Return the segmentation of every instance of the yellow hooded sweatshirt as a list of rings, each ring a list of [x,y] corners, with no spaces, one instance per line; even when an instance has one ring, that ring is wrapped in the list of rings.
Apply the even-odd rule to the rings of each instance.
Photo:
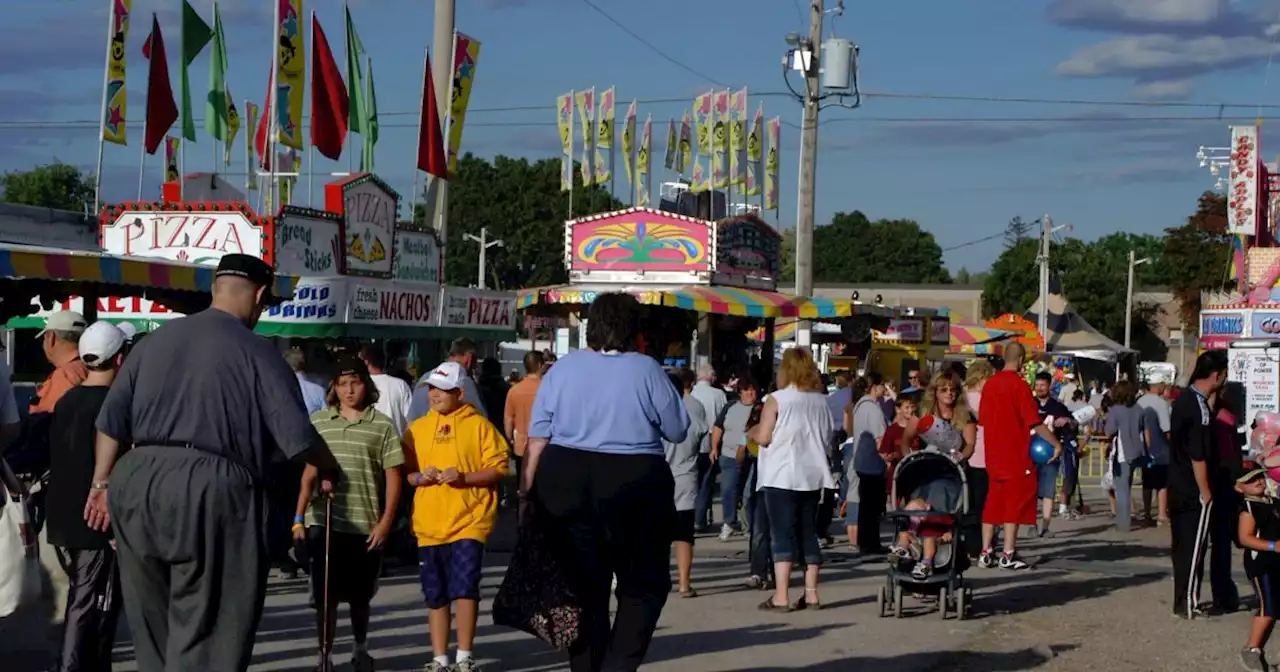
[[[406,466],[409,473],[420,472],[431,466],[443,471],[452,467],[465,474],[494,469],[505,476],[509,461],[507,443],[495,426],[469,404],[465,404],[446,416],[432,410],[410,425],[403,440]],[[415,488],[412,519],[413,527],[419,546],[442,545],[466,539],[485,543],[495,524],[498,505],[497,487],[456,487],[452,485],[429,485]]]

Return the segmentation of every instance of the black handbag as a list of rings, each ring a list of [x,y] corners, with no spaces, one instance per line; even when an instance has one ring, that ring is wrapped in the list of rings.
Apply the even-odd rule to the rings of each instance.
[[[567,651],[579,638],[582,632],[584,612],[579,593],[571,579],[575,574],[572,568],[571,545],[558,541],[553,533],[555,522],[533,502],[528,501],[529,511],[518,532],[517,542],[504,578],[492,606],[494,623],[528,633],[561,651]]]

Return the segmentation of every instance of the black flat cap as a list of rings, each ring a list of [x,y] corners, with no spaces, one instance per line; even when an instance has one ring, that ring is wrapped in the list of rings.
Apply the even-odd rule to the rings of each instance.
[[[337,362],[335,378],[339,376],[348,375],[353,375],[364,376],[369,375],[367,366],[364,361],[353,355],[342,355]]]
[[[228,254],[222,257],[215,272],[215,277],[230,276],[242,277],[257,286],[270,288],[273,284],[274,278],[274,272],[271,266],[261,259],[252,255],[238,254]]]

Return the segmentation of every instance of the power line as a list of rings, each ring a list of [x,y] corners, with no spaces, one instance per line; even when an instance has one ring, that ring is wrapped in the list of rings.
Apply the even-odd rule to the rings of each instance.
[[[976,245],[993,240],[1005,237],[1005,232],[1000,233],[958,244],[941,249],[941,252],[947,252]]]
[[[1269,120],[1280,119],[1280,115],[1261,116],[1179,115],[1164,116],[1145,115],[1141,116],[1099,117],[1055,116],[1021,117],[929,117],[907,116],[858,116],[831,118],[821,124],[848,122],[891,124],[1003,124],[1030,123],[1075,125],[1086,126],[1091,124],[1108,123],[1138,124],[1157,122],[1189,122],[1251,120],[1258,119]],[[0,120],[0,129],[86,129],[98,127],[98,120]],[[467,123],[468,127],[529,128],[554,127],[558,123],[554,121],[496,121]],[[380,124],[380,128],[418,128],[418,122],[403,121]],[[304,120],[303,127],[309,127],[309,120]]]
[[[632,30],[624,24],[614,18],[590,0],[582,0],[582,2],[615,26],[668,62],[700,78],[720,86],[728,86],[721,82],[689,66],[668,54]]]

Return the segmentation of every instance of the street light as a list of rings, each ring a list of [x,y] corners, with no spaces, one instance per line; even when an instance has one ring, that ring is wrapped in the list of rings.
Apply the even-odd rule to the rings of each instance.
[[[1124,346],[1130,349],[1131,333],[1132,308],[1134,289],[1134,282],[1135,268],[1140,265],[1149,263],[1153,261],[1149,258],[1135,259],[1135,252],[1130,250],[1128,260],[1128,271],[1126,301],[1124,337]]]
[[[1223,169],[1229,168],[1231,149],[1227,147],[1212,147],[1200,146],[1195,154],[1201,168],[1207,168],[1215,178],[1215,190],[1222,191],[1226,185],[1226,177],[1223,173]]]
[[[479,246],[478,280],[477,285],[479,289],[485,289],[486,265],[486,260],[487,250],[491,247],[504,247],[504,241],[498,239],[492,240],[488,239],[487,228],[482,226],[479,237],[469,234],[465,234],[465,238],[477,242]]]

